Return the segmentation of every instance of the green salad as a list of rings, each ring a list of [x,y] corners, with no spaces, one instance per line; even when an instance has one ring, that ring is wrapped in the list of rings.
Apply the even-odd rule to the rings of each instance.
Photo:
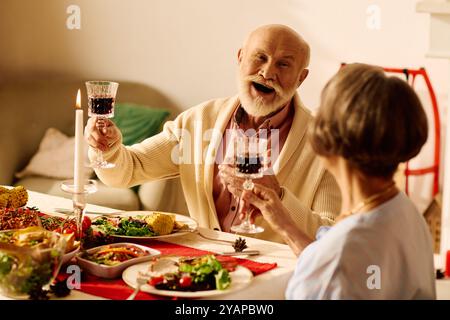
[[[127,217],[119,218],[121,217],[99,217],[92,222],[93,228],[107,235],[134,236],[154,236],[155,234],[151,229],[146,221],[142,219]]]
[[[181,258],[177,264],[178,268],[177,272],[171,272],[154,276],[149,280],[149,284],[160,290],[191,291],[218,290],[225,290],[231,285],[231,278],[228,271],[234,271],[234,267],[227,270],[212,254],[194,258]]]
[[[26,229],[0,232],[0,290],[3,294],[14,297],[19,297],[29,294],[47,284],[55,277],[60,267],[66,244],[65,238],[56,233],[33,227]]]

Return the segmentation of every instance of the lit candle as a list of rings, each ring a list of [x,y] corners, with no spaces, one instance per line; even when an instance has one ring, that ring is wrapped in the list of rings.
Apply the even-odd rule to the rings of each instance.
[[[84,155],[83,157],[84,148],[83,127],[84,129],[83,116],[83,111],[81,108],[81,101],[80,88],[77,94],[76,102],[75,121],[75,141],[74,164],[74,187],[76,193],[82,193],[84,188]]]

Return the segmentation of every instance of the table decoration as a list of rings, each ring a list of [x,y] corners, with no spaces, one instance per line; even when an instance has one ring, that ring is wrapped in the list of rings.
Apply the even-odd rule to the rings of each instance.
[[[82,225],[86,203],[86,195],[97,191],[97,183],[93,180],[85,181],[84,170],[84,138],[83,131],[84,127],[83,110],[81,107],[81,100],[80,89],[78,89],[75,108],[75,141],[74,164],[74,179],[63,181],[61,185],[62,190],[72,194],[73,208],[77,223],[76,239],[81,241],[80,246],[82,246]]]

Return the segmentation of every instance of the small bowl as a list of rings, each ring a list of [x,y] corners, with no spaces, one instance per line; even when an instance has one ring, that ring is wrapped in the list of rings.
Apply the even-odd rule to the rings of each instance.
[[[62,265],[64,265],[68,263],[72,260],[80,250],[79,246],[71,251],[64,254],[62,260]]]
[[[156,256],[160,255],[160,251],[144,246],[132,243],[115,243],[92,248],[85,251],[89,254],[92,254],[98,251],[107,247],[112,248],[122,247],[127,246],[133,246],[147,252],[147,255],[130,259],[112,266],[97,263],[82,257],[84,253],[78,253],[76,256],[77,262],[80,267],[87,272],[98,277],[109,279],[117,278],[120,277],[124,269],[131,265],[151,260]]]
[[[66,245],[66,240],[59,233],[43,230],[38,230],[34,228],[28,228],[30,229],[1,231],[0,234],[0,292],[5,295],[14,298],[22,299],[27,298],[32,289],[37,283],[45,288],[54,280],[60,269]]]

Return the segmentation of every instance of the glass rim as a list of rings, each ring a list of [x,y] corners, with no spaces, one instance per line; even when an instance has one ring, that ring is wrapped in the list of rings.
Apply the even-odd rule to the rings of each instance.
[[[89,81],[85,81],[85,84],[88,85],[97,85],[104,86],[113,85],[117,85],[118,87],[119,83],[118,82],[102,80],[93,80]]]

